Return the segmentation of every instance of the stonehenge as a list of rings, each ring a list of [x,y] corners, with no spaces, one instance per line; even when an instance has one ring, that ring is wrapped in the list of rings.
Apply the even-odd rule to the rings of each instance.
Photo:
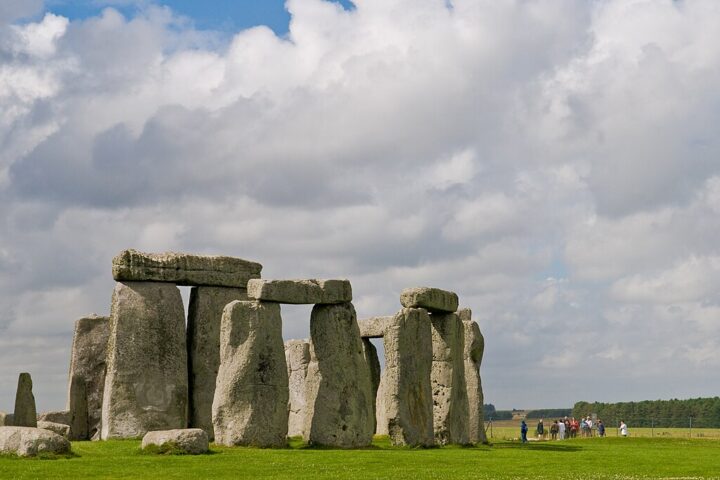
[[[36,456],[41,453],[49,453],[60,454],[69,453],[70,449],[70,442],[65,438],[48,430],[33,427],[15,426],[5,426],[0,428],[0,454],[12,454],[23,457]]]
[[[171,442],[193,454],[207,451],[209,441],[228,446],[286,447],[289,437],[300,436],[306,444],[337,448],[360,448],[370,446],[374,434],[387,435],[394,446],[426,446],[485,442],[481,373],[484,339],[469,309],[458,309],[459,299],[456,293],[431,287],[411,287],[400,292],[398,313],[358,320],[350,281],[343,279],[261,279],[261,264],[234,257],[167,253],[145,253],[126,249],[112,260],[113,289],[109,316],[88,315],[75,321],[70,361],[66,410],[36,414],[30,374],[20,374],[14,413],[0,413],[0,429],[21,428],[3,431],[10,449],[21,441],[38,451],[52,444],[63,450],[62,436],[74,440],[143,439],[143,447]],[[281,304],[311,304],[309,339],[284,341]],[[187,316],[178,286],[190,286]],[[383,356],[378,354],[380,340]]]

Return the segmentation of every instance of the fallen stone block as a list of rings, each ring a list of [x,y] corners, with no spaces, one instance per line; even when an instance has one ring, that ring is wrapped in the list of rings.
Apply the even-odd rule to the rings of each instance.
[[[286,445],[288,428],[288,380],[282,335],[282,322],[279,305],[275,303],[235,301],[226,306],[223,313],[220,337],[220,362],[212,410],[216,443],[229,446],[238,445],[264,447],[277,447]]]
[[[258,263],[232,257],[223,256],[195,255],[183,253],[168,252],[164,253],[145,253],[134,250],[125,250],[115,257],[112,262],[112,271],[114,280],[125,282],[136,281],[167,282],[187,286],[213,286],[245,288],[248,280],[260,277],[262,266]]]
[[[37,422],[43,421],[48,422],[58,423],[70,426],[72,418],[70,412],[66,410],[62,411],[55,411],[43,412],[37,415]]]
[[[105,388],[103,396],[101,439],[141,438],[147,431],[186,428],[188,401],[187,357],[184,308],[178,287],[171,284],[152,282],[129,282],[116,284],[112,299]]]
[[[57,434],[65,438],[69,438],[70,432],[70,426],[65,424],[58,423],[45,421],[37,421],[37,428],[47,430]]]
[[[381,316],[358,320],[361,337],[366,338],[381,338],[384,336],[386,328],[392,323],[394,316]]]
[[[105,383],[107,346],[110,333],[110,318],[93,314],[76,320],[75,325],[71,355],[67,407],[71,417],[71,440],[83,440],[88,439],[99,440],[101,431],[103,394]]]
[[[212,421],[212,406],[220,360],[220,331],[223,312],[226,305],[236,300],[247,300],[246,290],[242,288],[216,287],[200,286],[191,289],[188,313],[187,332],[187,338],[189,369],[188,375],[189,383],[189,426],[193,428],[203,428],[211,441],[215,438]]]
[[[47,430],[31,427],[4,426],[6,427],[0,427],[0,453],[17,455],[23,457],[35,456],[41,453],[65,454],[70,452],[70,443],[66,438]]]
[[[141,448],[145,449],[151,446],[155,446],[159,448],[167,447],[176,448],[188,454],[197,455],[209,452],[209,440],[207,434],[203,429],[195,428],[188,429],[178,429],[159,431],[151,431],[145,434],[142,440]]]
[[[464,330],[463,323],[456,314],[452,313],[430,315],[432,331],[432,352],[433,358],[431,379],[433,396],[433,425],[436,444],[442,445],[451,444],[459,444],[463,445],[469,443],[468,425],[469,413],[464,361]]]
[[[451,313],[456,311],[458,307],[458,296],[453,292],[443,290],[435,288],[423,287],[415,287],[403,290],[400,299],[402,306],[408,308],[424,308],[431,312],[447,312]]]
[[[377,403],[384,406],[384,413],[378,414],[378,421],[382,420],[385,424],[377,428],[381,432],[387,432],[393,445],[402,446],[430,446],[434,444],[433,427],[433,393],[431,388],[432,354],[433,350],[430,318],[426,310],[417,308],[404,308],[395,315],[392,324],[386,329],[384,339],[385,361],[385,369],[379,390],[383,393],[383,399]]]
[[[336,304],[352,301],[352,289],[349,280],[317,280],[313,279],[303,280],[274,280],[254,279],[247,282],[248,297],[257,300],[290,304]]]
[[[285,355],[287,367],[289,384],[288,425],[288,436],[302,436],[307,408],[305,385],[308,367],[310,360],[310,345],[308,340],[291,340],[285,343]]]
[[[354,308],[350,302],[336,305],[315,305],[311,314],[311,358],[306,379],[306,395],[308,410],[305,420],[304,438],[309,444],[346,448],[364,447],[371,444],[374,428],[373,394],[369,367],[364,357],[364,351]]]
[[[464,367],[467,390],[469,419],[468,426],[468,437],[470,443],[487,443],[484,426],[484,416],[483,409],[484,397],[479,369],[481,364],[484,350],[484,339],[476,322],[472,321],[470,309],[463,309],[458,311],[458,316],[462,320],[464,328]]]
[[[32,381],[30,373],[21,373],[19,376],[15,402],[14,412],[13,425],[19,427],[37,427],[37,415],[35,399],[32,390]]]

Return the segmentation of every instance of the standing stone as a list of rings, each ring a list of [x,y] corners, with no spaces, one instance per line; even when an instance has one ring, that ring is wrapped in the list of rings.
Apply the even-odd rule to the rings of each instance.
[[[487,443],[484,426],[483,404],[484,400],[479,369],[481,364],[484,348],[484,340],[477,323],[471,320],[471,314],[469,309],[464,309],[458,312],[459,316],[462,320],[464,328],[464,366],[467,389],[469,420],[469,443]]]
[[[188,389],[184,310],[179,290],[175,285],[155,282],[128,282],[117,284],[113,293],[108,347],[107,368],[102,411],[102,439],[127,438],[139,438],[149,431],[156,430],[185,428],[187,423]]]
[[[223,310],[226,305],[235,300],[247,300],[246,291],[240,288],[218,287],[210,287],[204,286],[191,288],[188,315],[187,338],[188,353],[189,407],[189,426],[203,429],[211,441],[214,437],[212,418],[212,406],[214,395],[217,375],[220,363],[220,332]]]
[[[434,406],[433,410],[434,418],[433,424],[436,443],[441,445],[450,444],[469,444],[468,428],[469,410],[463,355],[464,351],[464,326],[458,315],[452,313],[431,315],[432,337],[432,353],[433,359],[431,376]]]
[[[7,423],[8,420],[7,419],[8,414],[5,412],[0,411],[0,427],[3,426],[12,426]]]
[[[288,429],[288,380],[282,336],[282,322],[279,304],[247,301],[234,301],[226,306],[223,313],[220,336],[220,364],[212,410],[216,443],[230,446],[239,445],[267,447],[285,446]]]
[[[19,376],[14,411],[14,416],[13,425],[17,427],[37,427],[37,415],[35,399],[32,390],[32,380],[29,373],[21,373]]]
[[[385,403],[385,392],[386,372],[383,372],[381,376],[376,395],[375,407],[376,415],[376,426],[375,435],[388,435],[387,409]]]
[[[67,408],[70,413],[71,435],[71,440],[100,439],[101,427],[103,394],[105,381],[107,345],[110,332],[110,318],[95,315],[91,315],[76,320],[72,346],[69,380]]]
[[[285,343],[285,355],[286,359],[289,383],[288,424],[288,436],[302,436],[307,408],[305,386],[308,367],[310,360],[310,343],[306,340],[291,340]]]
[[[304,439],[311,444],[348,448],[371,445],[374,428],[372,385],[370,371],[364,357],[364,351],[354,307],[351,303],[333,305],[315,305],[312,311],[310,323],[311,333],[311,354],[306,383],[306,396],[308,404],[308,412],[305,419]]]
[[[78,440],[89,439],[99,440],[101,431],[96,429],[101,428],[102,404],[98,413],[100,417],[94,425],[93,433],[90,435],[90,420],[88,408],[88,400],[89,402],[88,390],[84,378],[76,376],[71,378],[69,401],[68,409],[72,412],[70,426],[70,435],[72,440]],[[102,402],[102,394],[98,399]]]
[[[396,314],[392,323],[386,330],[384,338],[385,360],[385,371],[380,389],[383,393],[384,415],[385,426],[379,427],[379,431],[387,431],[393,445],[426,446],[433,445],[433,398],[431,386],[431,372],[433,363],[432,350],[431,323],[426,309],[404,308]]]
[[[378,391],[381,378],[381,368],[376,348],[370,340],[369,338],[362,338],[363,350],[365,361],[368,366],[370,372],[372,399],[376,401],[372,401],[373,412],[372,416],[373,426],[373,432],[376,432],[376,416],[377,408],[376,404],[377,392]]]

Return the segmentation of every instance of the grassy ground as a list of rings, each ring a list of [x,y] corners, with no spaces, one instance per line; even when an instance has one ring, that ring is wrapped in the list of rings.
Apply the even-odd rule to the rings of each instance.
[[[499,441],[490,446],[468,448],[452,447],[429,449],[390,448],[386,438],[378,438],[372,448],[361,450],[336,450],[307,448],[294,441],[289,449],[261,449],[212,447],[213,454],[198,456],[170,456],[140,454],[138,441],[87,442],[73,442],[75,457],[55,460],[31,460],[0,457],[0,479],[57,478],[69,479],[124,478],[184,479],[189,478],[291,478],[296,479],[349,478],[438,479],[457,478],[478,479],[541,478],[551,479],[562,478],[623,478],[720,478],[720,441],[707,439],[631,438],[580,439],[557,442],[535,442],[523,445],[517,442]]]

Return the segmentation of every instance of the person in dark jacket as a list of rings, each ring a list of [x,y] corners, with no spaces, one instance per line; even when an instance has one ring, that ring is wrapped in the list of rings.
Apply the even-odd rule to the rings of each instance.
[[[522,419],[521,426],[521,435],[522,443],[527,443],[527,437],[528,427],[525,421],[523,420]]]
[[[540,420],[537,425],[536,430],[536,435],[537,433],[538,440],[542,440],[544,437],[544,428],[543,419],[540,419]]]

